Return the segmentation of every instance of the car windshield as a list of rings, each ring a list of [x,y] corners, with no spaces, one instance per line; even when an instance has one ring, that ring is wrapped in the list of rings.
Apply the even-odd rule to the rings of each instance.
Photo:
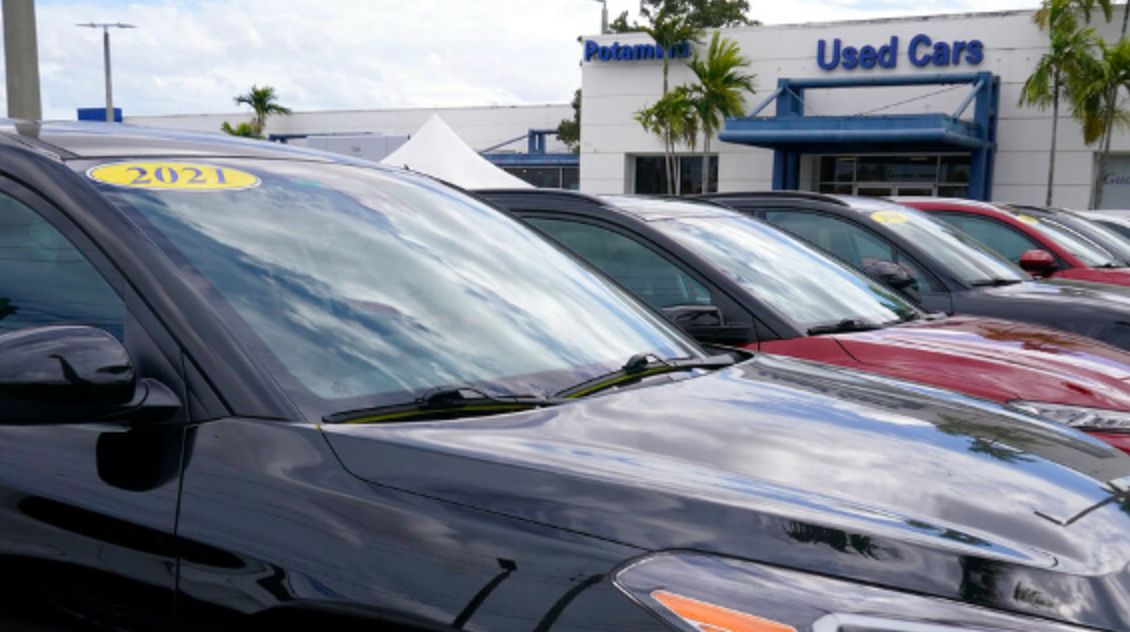
[[[1015,214],[1018,220],[1028,225],[1078,258],[1089,267],[1103,267],[1122,266],[1130,261],[1130,242],[1095,222],[1066,213],[1058,213],[1053,216],[1035,213],[1025,213],[1021,207]]]
[[[208,159],[190,168],[208,173],[221,168],[225,181],[244,180],[254,184],[238,190],[158,190],[94,183],[162,249],[253,351],[311,420],[330,413],[403,401],[431,389],[470,384],[490,395],[522,394],[543,396],[619,368],[633,355],[647,353],[659,358],[700,357],[703,352],[674,327],[520,223],[453,188],[425,177],[359,166],[298,161]]]
[[[907,242],[916,245],[936,260],[953,277],[971,285],[985,285],[1018,282],[1029,279],[1025,273],[1005,258],[965,233],[939,220],[933,219],[923,212],[902,205],[871,199],[842,196],[853,207],[864,211],[868,219],[877,227],[885,228]]]
[[[652,223],[657,229],[696,253],[779,314],[804,331],[816,326],[838,323],[847,320],[876,325],[914,318],[918,311],[898,295],[777,229],[754,219],[737,214],[712,212],[710,216],[688,216],[657,220]]]

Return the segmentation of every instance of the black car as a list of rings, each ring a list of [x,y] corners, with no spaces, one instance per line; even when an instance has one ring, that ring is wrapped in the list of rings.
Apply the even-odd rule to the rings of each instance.
[[[928,311],[974,315],[1022,321],[1072,331],[1130,351],[1130,293],[1119,287],[1081,282],[1036,282],[1011,262],[964,233],[917,210],[880,199],[793,192],[713,193],[702,197],[758,217],[817,246],[858,269],[895,287]]]
[[[449,186],[418,175],[262,143],[107,125],[16,125],[0,135],[0,543],[4,591],[45,599],[80,617],[119,629],[703,630],[933,631],[1130,629],[1130,458],[1069,429],[956,394],[793,360],[709,355],[651,311],[507,214]]]

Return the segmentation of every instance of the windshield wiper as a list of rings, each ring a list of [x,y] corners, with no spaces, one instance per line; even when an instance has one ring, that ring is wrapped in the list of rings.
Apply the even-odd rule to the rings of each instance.
[[[559,398],[569,399],[581,397],[616,386],[637,381],[643,378],[660,374],[701,369],[720,369],[734,364],[740,360],[730,353],[693,358],[661,359],[651,354],[642,353],[631,356],[620,369],[585,381],[560,391],[554,395]]]
[[[880,325],[867,323],[854,319],[844,319],[834,323],[818,325],[812,327],[807,330],[807,335],[818,335],[836,333],[843,333],[865,331],[880,329]]]
[[[971,282],[971,285],[975,287],[994,287],[1011,285],[1021,283],[1023,279],[1001,279],[997,278],[993,279],[980,280]]]
[[[456,386],[430,390],[409,401],[374,407],[336,413],[324,416],[323,420],[328,423],[367,423],[408,420],[433,420],[498,414],[560,404],[562,400],[533,395],[509,395],[501,396],[491,395],[471,386]]]

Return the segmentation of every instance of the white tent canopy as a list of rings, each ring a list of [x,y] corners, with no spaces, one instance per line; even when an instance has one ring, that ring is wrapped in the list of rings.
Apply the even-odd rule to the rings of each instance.
[[[467,189],[498,188],[530,188],[531,185],[493,165],[464,143],[438,115],[433,114],[429,119],[407,142],[380,162],[385,165],[401,167],[436,177]]]

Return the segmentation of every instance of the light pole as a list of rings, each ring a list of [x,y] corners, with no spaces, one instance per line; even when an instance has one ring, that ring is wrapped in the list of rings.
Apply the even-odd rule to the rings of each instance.
[[[2,7],[8,117],[35,120],[41,119],[40,87],[37,50],[34,0],[3,0]]]
[[[76,24],[76,26],[90,28],[101,28],[103,31],[103,41],[105,84],[106,98],[106,122],[114,122],[114,111],[113,106],[111,70],[110,43],[109,28],[131,29],[136,27],[133,25],[121,23],[92,23]]]
[[[602,13],[601,30],[601,34],[607,34],[609,31],[608,23],[609,25],[608,17],[607,0],[593,0],[602,4]]]

